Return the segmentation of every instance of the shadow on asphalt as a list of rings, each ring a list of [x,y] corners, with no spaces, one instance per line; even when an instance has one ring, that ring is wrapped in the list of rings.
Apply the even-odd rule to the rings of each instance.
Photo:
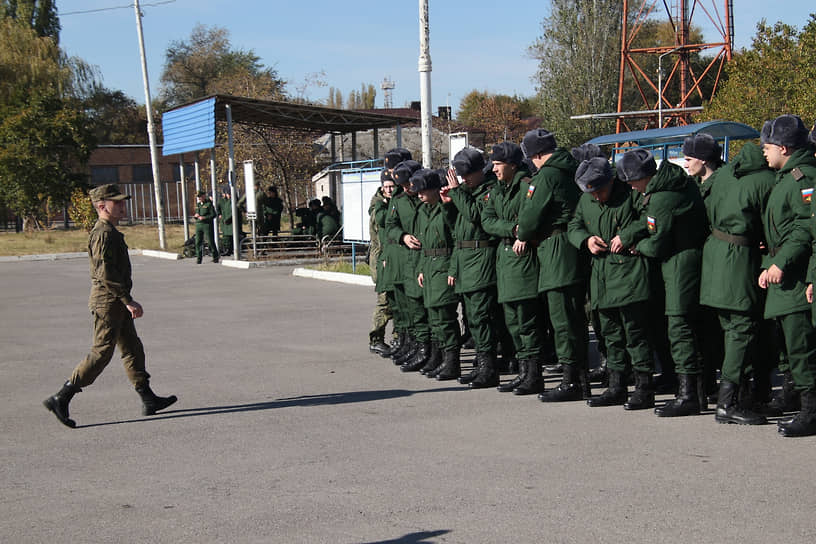
[[[255,411],[295,407],[331,405],[376,401],[412,396],[417,394],[467,390],[460,386],[413,391],[411,390],[395,389],[376,391],[359,391],[329,394],[311,395],[283,398],[272,401],[236,405],[212,406],[197,408],[169,410],[155,416],[136,419],[77,425],[77,429],[119,424],[143,422],[157,420]]]
[[[436,531],[427,531],[412,533],[403,536],[395,539],[362,543],[360,544],[432,544],[432,541],[428,539],[446,534],[450,532],[449,530],[438,530]]]

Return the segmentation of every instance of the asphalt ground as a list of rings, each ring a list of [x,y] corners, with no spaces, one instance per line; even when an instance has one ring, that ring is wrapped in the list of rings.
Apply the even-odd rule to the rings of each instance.
[[[549,404],[492,390],[470,391],[454,382],[436,382],[416,374],[404,374],[386,360],[367,352],[367,335],[374,298],[371,288],[292,277],[290,267],[243,270],[134,256],[134,296],[146,309],[136,325],[146,347],[153,388],[159,394],[178,394],[179,403],[153,417],[141,417],[139,398],[124,376],[117,353],[108,369],[70,404],[77,429],[64,428],[40,403],[61,386],[88,348],[91,337],[86,260],[0,263],[0,437],[0,542],[245,542],[272,543],[739,542],[812,542],[816,537],[815,438],[782,439],[773,425],[753,427],[716,424],[712,415],[662,420],[649,411],[627,412],[620,407],[590,408],[583,402]]]

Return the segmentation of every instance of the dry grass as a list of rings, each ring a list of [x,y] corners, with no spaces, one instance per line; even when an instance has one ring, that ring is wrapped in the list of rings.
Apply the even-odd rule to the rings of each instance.
[[[29,255],[80,252],[87,252],[88,233],[81,229],[60,230],[48,230],[30,233],[16,233],[12,232],[0,233],[0,256]],[[154,225],[137,225],[131,226],[121,225],[117,227],[125,236],[126,243],[130,249],[159,249],[158,227]],[[180,254],[184,241],[183,225],[166,225],[165,229],[166,245],[166,251]]]

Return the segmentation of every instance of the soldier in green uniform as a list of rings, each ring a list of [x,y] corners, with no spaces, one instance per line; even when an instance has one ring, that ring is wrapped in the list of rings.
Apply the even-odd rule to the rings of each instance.
[[[273,236],[277,236],[280,230],[281,217],[283,209],[283,202],[278,196],[278,192],[276,186],[269,186],[266,191],[266,196],[262,201],[262,205],[259,203],[259,208],[262,212],[264,219],[264,231],[263,235],[267,235],[271,232]]]
[[[122,235],[116,228],[120,219],[126,217],[127,212],[125,200],[131,197],[121,193],[117,185],[107,184],[91,190],[90,196],[99,218],[89,236],[88,249],[92,287],[89,299],[89,308],[94,318],[94,339],[91,351],[74,370],[71,377],[56,394],[45,399],[44,404],[64,425],[73,428],[77,425],[69,414],[69,403],[74,395],[93,383],[111,360],[115,347],[119,346],[124,366],[129,379],[142,399],[144,415],[152,415],[176,402],[177,396],[161,397],[155,395],[149,385],[149,375],[146,370],[144,349],[135,329],[134,320],[143,316],[143,307],[131,297],[132,286],[131,269],[127,246]]]
[[[388,301],[386,286],[379,281],[382,274],[382,267],[386,260],[386,251],[387,245],[380,231],[380,221],[377,216],[378,212],[384,225],[384,219],[387,212],[387,207],[395,189],[396,185],[391,175],[387,170],[382,170],[381,175],[381,186],[372,197],[369,208],[369,231],[370,235],[369,256],[369,266],[377,295],[377,300],[372,319],[372,328],[369,334],[369,350],[384,357],[390,357],[392,347],[385,343],[385,333],[387,324],[393,317],[391,308]]]
[[[724,356],[722,362],[722,379],[731,384],[740,384],[756,349],[758,310],[764,302],[756,280],[760,270],[760,245],[763,238],[761,218],[776,180],[759,147],[748,141],[731,163],[717,170],[706,183],[710,188],[705,203],[711,232],[703,246],[700,294],[700,304],[714,310],[724,333]],[[740,405],[739,401],[727,385],[723,393],[729,393],[718,412],[721,420],[739,423],[761,423],[762,419],[747,406]]]
[[[330,239],[335,236],[341,227],[339,217],[339,213],[333,201],[327,197],[323,197],[323,203],[317,216],[316,223],[316,234],[319,240],[325,238]]]
[[[581,194],[574,180],[578,163],[566,149],[557,147],[554,135],[543,128],[526,132],[521,145],[523,152],[538,170],[532,179],[519,211],[517,232],[518,240],[538,244],[537,254],[539,263],[538,294],[544,299],[552,327],[557,358],[562,367],[562,383],[555,389],[541,393],[539,397],[544,403],[587,399],[590,395],[588,376],[588,332],[584,304],[586,290],[584,272],[587,263],[583,262],[578,248],[568,242],[567,227]]]
[[[476,352],[475,368],[469,375],[459,377],[459,382],[475,389],[499,386],[499,374],[496,361],[498,339],[497,334],[496,315],[499,310],[496,287],[496,242],[484,230],[481,223],[481,214],[495,178],[490,179],[484,174],[485,161],[482,152],[472,147],[467,147],[456,154],[452,162],[453,168],[447,174],[448,185],[440,191],[442,199],[446,206],[452,206],[457,210],[454,228],[455,245],[451,261],[451,276],[455,278],[455,292],[462,296],[464,310]],[[457,175],[462,177],[465,183],[460,185]]]
[[[580,163],[576,175],[576,183],[584,193],[579,200],[574,216],[568,226],[568,238],[576,248],[586,247],[592,255],[590,282],[590,299],[593,309],[598,309],[600,325],[607,349],[608,389],[599,396],[588,399],[588,406],[602,406],[623,405],[627,409],[642,409],[653,403],[653,392],[644,388],[645,380],[641,377],[640,386],[627,401],[627,387],[624,375],[628,357],[634,371],[643,377],[653,373],[653,361],[648,343],[646,327],[648,317],[647,302],[650,296],[648,264],[646,258],[622,248],[616,253],[611,251],[612,240],[638,219],[636,208],[637,196],[627,184],[614,177],[610,163],[600,156]],[[655,174],[639,165],[621,161],[618,168],[624,168],[633,179]]]
[[[422,290],[417,281],[421,244],[416,235],[418,231],[417,214],[422,203],[414,192],[410,190],[410,177],[422,167],[417,161],[407,160],[397,164],[392,173],[395,180],[402,187],[403,191],[391,199],[390,208],[386,217],[385,226],[389,242],[395,244],[390,262],[385,266],[393,267],[396,305],[403,311],[408,329],[408,333],[404,349],[399,351],[392,357],[396,365],[404,365],[406,370],[419,371],[431,357],[430,332],[424,303]],[[435,352],[433,358],[437,363],[435,369],[441,368],[441,352]]]
[[[219,253],[215,242],[213,230],[213,221],[216,216],[215,207],[205,191],[199,191],[197,194],[197,203],[194,217],[196,218],[195,231],[195,243],[197,264],[201,264],[203,253],[203,245],[205,238],[210,248],[214,264],[219,261]]]
[[[509,382],[498,386],[500,392],[512,391],[516,394],[523,395],[540,393],[543,389],[543,379],[541,373],[541,353],[540,304],[538,298],[538,261],[533,243],[519,240],[516,235],[519,209],[529,189],[530,173],[523,164],[523,152],[517,144],[506,141],[493,146],[490,158],[499,181],[488,194],[486,203],[482,211],[482,226],[485,232],[501,239],[497,252],[496,265],[498,302],[503,305],[505,321],[513,341],[520,368],[519,376]]]
[[[800,392],[801,410],[792,420],[783,420],[778,423],[778,432],[784,436],[807,436],[816,434],[816,333],[811,322],[811,310],[806,296],[808,264],[811,254],[811,205],[816,177],[816,160],[813,149],[808,144],[808,132],[800,118],[793,115],[783,115],[764,124],[761,134],[763,152],[770,167],[777,171],[776,183],[770,194],[763,218],[763,226],[768,252],[764,257],[758,283],[767,293],[764,317],[776,319],[782,332],[790,369],[796,389]],[[724,377],[720,388],[721,397],[726,396],[730,390]],[[718,402],[718,417],[721,408]]]
[[[220,248],[219,255],[224,256],[232,255],[233,250],[233,224],[231,195],[229,186],[225,185],[221,189],[222,198],[218,200],[217,209],[217,213],[219,218],[220,238]],[[241,220],[237,221],[238,227],[240,229]]]
[[[423,292],[423,302],[428,314],[432,351],[441,353],[442,365],[434,375],[438,381],[453,380],[460,377],[460,331],[457,313],[458,299],[454,287],[456,279],[451,261],[453,246],[453,232],[457,209],[452,204],[443,205],[440,201],[440,190],[442,182],[438,171],[424,168],[415,172],[411,177],[411,191],[417,193],[423,204],[418,211],[417,224],[417,236],[421,245],[417,281]],[[423,366],[429,362],[424,360]]]
[[[665,296],[664,310],[668,320],[668,338],[671,349],[671,356],[679,376],[679,389],[676,399],[655,410],[656,415],[667,417],[699,414],[701,409],[700,388],[700,355],[698,350],[699,330],[698,312],[700,272],[702,247],[707,234],[705,208],[696,183],[680,167],[665,159],[655,174],[640,178],[629,177],[633,174],[622,167],[618,171],[618,177],[644,196],[639,201],[640,221],[614,238],[610,246],[612,253],[618,253],[624,248],[630,248],[651,259],[659,266],[659,279],[663,285]],[[623,155],[637,154],[638,164],[652,163],[646,168],[650,171],[657,166],[651,153],[643,149],[634,149]],[[654,391],[650,374],[637,373],[636,379],[645,383],[640,387]],[[654,405],[653,394],[649,401]]]

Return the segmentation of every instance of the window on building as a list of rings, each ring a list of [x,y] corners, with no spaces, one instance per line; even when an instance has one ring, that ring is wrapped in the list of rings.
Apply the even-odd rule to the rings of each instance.
[[[133,181],[138,183],[139,182],[153,182],[152,170],[152,166],[149,164],[144,164],[142,165],[133,165]]]
[[[119,183],[118,166],[91,166],[91,181],[93,185],[101,185],[111,183]]]

